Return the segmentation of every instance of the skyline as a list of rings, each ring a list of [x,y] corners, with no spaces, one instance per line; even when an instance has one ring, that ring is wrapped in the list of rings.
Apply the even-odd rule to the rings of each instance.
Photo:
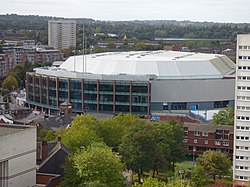
[[[250,1],[246,0],[242,0],[240,3],[236,0],[222,0],[218,1],[214,0],[159,0],[152,1],[148,0],[108,0],[104,1],[100,0],[85,0],[84,2],[77,0],[72,0],[70,4],[66,3],[69,1],[61,0],[55,0],[51,1],[47,0],[42,1],[34,0],[2,0],[0,10],[0,14],[8,14],[31,15],[47,16],[71,18],[89,18],[97,20],[114,21],[141,20],[174,20],[181,21],[185,20],[196,21],[221,22],[222,23],[250,23],[250,18],[248,15],[248,8],[250,5]]]

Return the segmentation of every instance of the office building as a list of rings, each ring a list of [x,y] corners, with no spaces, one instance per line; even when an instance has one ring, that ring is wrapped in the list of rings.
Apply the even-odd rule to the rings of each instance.
[[[247,184],[250,179],[250,34],[237,35],[237,44],[236,67],[236,75],[235,98],[235,117],[234,142],[235,140],[234,147],[234,152],[233,167],[234,175],[233,173],[234,181],[234,185],[238,187],[241,186],[247,186]]]
[[[76,44],[76,22],[75,20],[65,19],[57,19],[53,20],[49,20],[48,23],[48,45],[57,49],[61,49],[65,48],[74,47]]]

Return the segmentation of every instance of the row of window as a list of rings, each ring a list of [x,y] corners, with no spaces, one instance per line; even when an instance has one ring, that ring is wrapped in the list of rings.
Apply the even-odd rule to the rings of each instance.
[[[235,156],[236,160],[248,160],[248,157],[246,156]]]
[[[238,88],[237,86],[238,90],[245,90],[250,91],[250,87],[244,86],[238,86]]]
[[[250,111],[250,107],[244,106],[237,106],[237,109],[241,110]]]
[[[240,100],[245,100],[250,101],[250,97],[244,96],[237,96],[237,99]]]
[[[250,128],[245,126],[236,126],[237,131],[238,130],[242,130],[249,131]]]
[[[250,66],[238,66],[238,69],[241,70],[246,70],[250,71]]]
[[[202,133],[202,136],[208,136],[208,132],[204,131],[205,132],[194,131],[194,136],[200,136]]]
[[[244,140],[248,141],[249,139],[249,137],[241,136],[236,136],[236,140]]]
[[[238,76],[238,79],[241,80],[250,80],[250,77],[248,76]]]
[[[248,151],[249,149],[249,147],[243,146],[236,146],[236,150],[243,150]]]
[[[224,142],[218,141],[214,141],[214,145],[221,145],[222,144],[224,146],[229,146],[229,142],[228,141]],[[194,139],[194,143],[197,144],[198,142],[198,140],[196,139]],[[208,140],[204,140],[204,144],[208,144]],[[188,139],[184,139],[184,143],[187,143],[188,141]]]
[[[250,46],[243,46],[241,45],[240,44],[239,49],[250,49]]]
[[[250,60],[250,56],[239,56],[239,58],[238,56],[239,60]]]
[[[245,166],[235,166],[235,169],[240,170],[249,170],[249,168]]]
[[[240,176],[236,175],[235,178],[237,179],[248,180],[248,177],[244,176]]]
[[[246,121],[250,121],[250,117],[242,116],[236,116],[236,119],[239,120]]]

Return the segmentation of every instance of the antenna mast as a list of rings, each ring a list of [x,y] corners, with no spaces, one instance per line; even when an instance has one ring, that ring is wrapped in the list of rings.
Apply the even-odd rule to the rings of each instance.
[[[85,71],[85,58],[84,60],[85,56],[84,58],[85,54],[84,56],[85,51],[84,53],[85,49],[85,45],[84,38],[85,40],[84,31],[84,24],[83,27],[83,42],[82,40],[83,44],[82,42],[83,53],[82,51],[83,55],[83,66],[82,64],[83,70],[83,74]]]

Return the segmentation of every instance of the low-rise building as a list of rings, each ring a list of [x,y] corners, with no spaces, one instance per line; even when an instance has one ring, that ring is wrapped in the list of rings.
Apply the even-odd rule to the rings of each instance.
[[[184,129],[184,143],[187,147],[188,153],[189,156],[193,156],[193,157],[203,153],[204,152],[209,150],[213,150],[227,154],[232,158],[233,154],[233,144],[234,128],[233,126],[217,125],[206,124],[202,124],[184,123],[183,127]]]

